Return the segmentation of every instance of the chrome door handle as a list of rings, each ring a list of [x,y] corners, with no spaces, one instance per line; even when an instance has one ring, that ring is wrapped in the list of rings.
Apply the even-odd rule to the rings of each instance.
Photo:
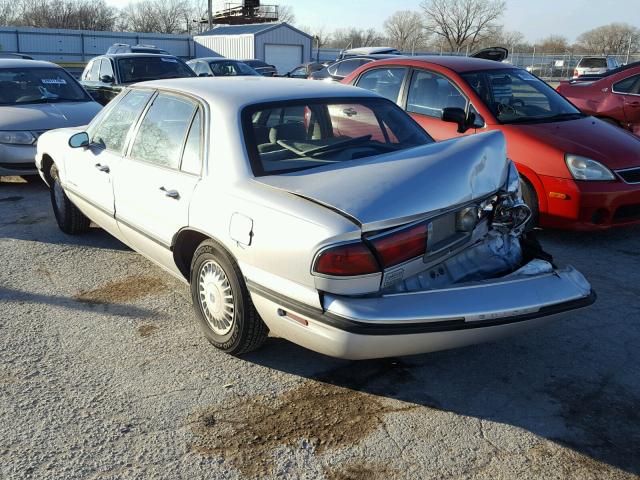
[[[180,197],[180,195],[178,191],[176,190],[168,190],[163,186],[159,189],[165,193],[165,196],[175,199],[179,199]]]
[[[94,165],[98,170],[105,173],[109,173],[110,172],[110,168],[106,165],[102,165],[99,163],[98,163]]]

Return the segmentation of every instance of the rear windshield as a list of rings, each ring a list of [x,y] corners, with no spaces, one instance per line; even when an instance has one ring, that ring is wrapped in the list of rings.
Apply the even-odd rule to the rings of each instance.
[[[433,142],[431,138],[403,111],[395,104],[385,99],[367,98],[339,98],[283,103],[249,107],[243,113],[243,122],[247,146],[252,162],[254,174],[258,176],[291,172],[402,150]]]
[[[191,77],[195,76],[194,72],[182,61],[173,57],[132,57],[128,58],[123,58],[118,60],[118,66],[120,73],[122,83],[130,83],[151,80],[172,78]]]
[[[245,63],[230,60],[210,62],[210,66],[214,76],[253,76],[260,75],[255,70]]]
[[[590,68],[607,68],[607,62],[605,58],[582,58],[579,64],[579,67]]]
[[[79,84],[65,71],[59,68],[22,68],[13,69],[9,68],[0,69],[0,105],[8,105],[42,103],[69,102],[78,102],[91,100]]]

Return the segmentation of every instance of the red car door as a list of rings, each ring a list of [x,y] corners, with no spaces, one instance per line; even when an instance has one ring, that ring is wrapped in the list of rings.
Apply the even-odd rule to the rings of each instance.
[[[425,70],[415,70],[409,82],[404,109],[437,141],[443,140],[463,135],[475,133],[476,129],[471,129],[463,134],[458,133],[456,124],[449,122],[445,122],[441,120],[443,109],[449,107],[461,108],[466,111],[469,106],[469,100],[452,81],[440,74]]]
[[[640,74],[626,78],[614,84],[612,88],[614,95],[618,95],[622,98],[625,120],[630,131],[637,135],[640,135]]]

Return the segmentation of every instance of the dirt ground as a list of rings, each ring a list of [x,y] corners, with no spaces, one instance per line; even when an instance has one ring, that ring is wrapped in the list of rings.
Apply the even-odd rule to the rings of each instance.
[[[55,225],[46,188],[40,183],[0,183],[0,479],[64,479],[325,478],[329,480],[409,478],[414,479],[567,479],[640,478],[640,227],[598,233],[540,232],[540,239],[559,263],[571,263],[588,276],[599,296],[595,305],[539,330],[495,343],[419,356],[363,362],[341,361],[317,354],[272,337],[261,350],[237,359],[214,350],[198,331],[187,288],[96,227],[85,236],[73,237],[62,234]]]

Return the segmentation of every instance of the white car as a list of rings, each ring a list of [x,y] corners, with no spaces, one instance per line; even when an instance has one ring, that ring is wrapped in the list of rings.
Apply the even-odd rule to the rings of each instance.
[[[595,299],[589,283],[573,267],[557,268],[522,231],[530,213],[520,196],[518,170],[506,158],[504,137],[499,132],[436,143],[396,104],[363,89],[319,82],[248,77],[238,78],[190,78],[140,83],[123,91],[85,130],[63,129],[44,134],[38,145],[37,163],[43,178],[50,185],[53,209],[61,230],[75,235],[89,230],[89,219],[191,286],[193,305],[205,336],[217,347],[234,355],[259,347],[269,332],[329,356],[357,359],[422,353],[493,339],[560,317],[563,313],[589,304]]]
[[[616,58],[611,56],[592,56],[588,57],[582,57],[574,69],[573,78],[581,77],[587,75],[601,75],[620,66]]]

